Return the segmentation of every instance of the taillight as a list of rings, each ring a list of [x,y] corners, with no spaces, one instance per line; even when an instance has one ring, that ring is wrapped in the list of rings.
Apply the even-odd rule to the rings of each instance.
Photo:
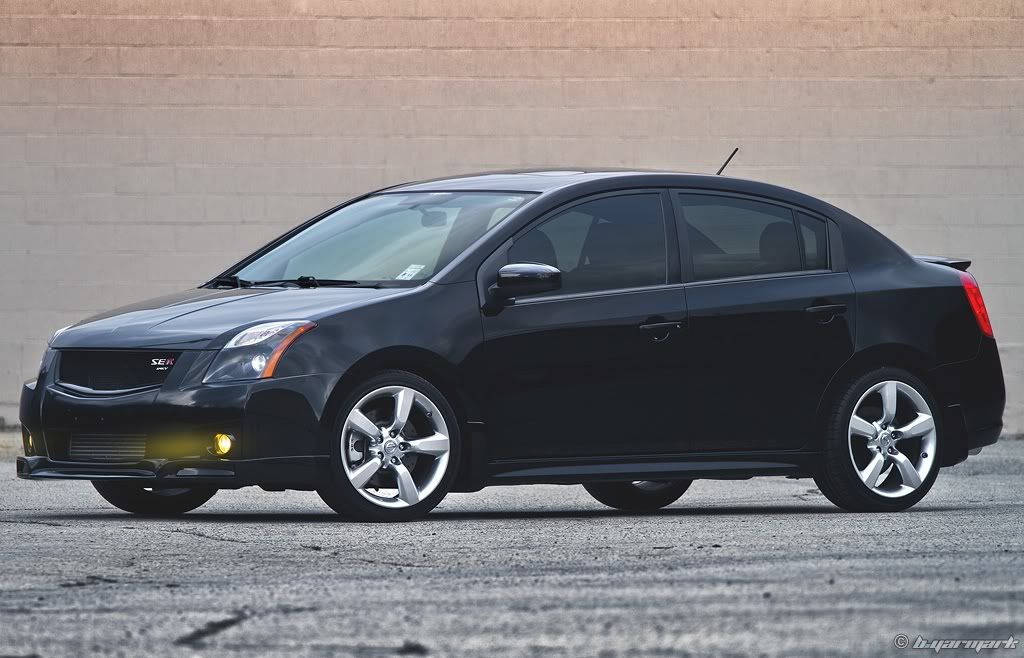
[[[994,336],[991,322],[980,288],[975,278],[969,272],[960,272],[960,276],[968,301],[979,327],[983,334],[989,337]]]

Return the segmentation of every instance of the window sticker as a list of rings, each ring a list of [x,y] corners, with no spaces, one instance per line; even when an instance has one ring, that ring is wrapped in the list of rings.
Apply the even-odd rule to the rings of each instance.
[[[420,271],[424,269],[425,265],[419,264],[412,264],[395,277],[396,280],[412,280]]]

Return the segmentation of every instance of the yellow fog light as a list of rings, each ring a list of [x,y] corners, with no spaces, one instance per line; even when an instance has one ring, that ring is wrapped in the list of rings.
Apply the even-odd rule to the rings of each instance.
[[[32,436],[30,432],[27,432],[26,445],[27,443],[27,455],[30,456],[34,455],[35,450],[34,441]]]
[[[229,434],[219,433],[214,435],[212,451],[215,455],[222,456],[227,455],[233,447],[234,437]]]

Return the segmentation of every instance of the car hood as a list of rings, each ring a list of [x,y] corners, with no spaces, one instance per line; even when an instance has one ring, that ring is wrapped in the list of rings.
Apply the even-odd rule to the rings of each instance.
[[[381,299],[409,293],[407,288],[324,288],[281,288],[195,289],[153,299],[120,308],[88,318],[62,332],[53,342],[53,348],[182,349],[202,349],[210,346],[218,337],[237,328],[265,321],[300,319],[316,320],[329,315],[375,302]]]

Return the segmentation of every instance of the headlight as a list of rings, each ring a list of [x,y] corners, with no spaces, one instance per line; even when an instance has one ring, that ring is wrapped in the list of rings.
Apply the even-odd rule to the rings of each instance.
[[[317,326],[314,322],[303,320],[292,320],[266,323],[247,328],[236,335],[223,347],[208,370],[203,383],[272,377],[283,352],[301,335]]]

